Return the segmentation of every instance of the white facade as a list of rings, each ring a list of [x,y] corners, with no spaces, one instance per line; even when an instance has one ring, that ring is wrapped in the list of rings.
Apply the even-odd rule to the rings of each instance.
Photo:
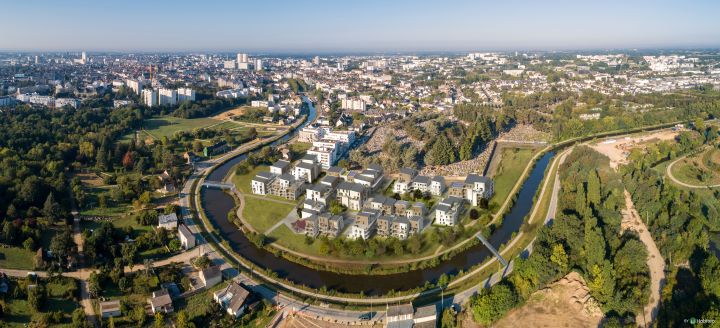
[[[142,90],[142,96],[143,104],[144,104],[149,107],[153,107],[158,105],[158,100],[157,91],[155,90]]]
[[[178,102],[189,101],[195,101],[196,97],[196,91],[190,88],[178,88],[177,91],[177,100]]]
[[[178,94],[176,90],[170,89],[161,88],[158,92],[158,105],[167,105],[171,106],[177,104]]]

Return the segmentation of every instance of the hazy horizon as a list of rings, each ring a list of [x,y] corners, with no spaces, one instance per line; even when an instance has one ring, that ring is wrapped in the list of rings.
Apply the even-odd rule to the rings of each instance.
[[[134,0],[108,4],[82,0],[70,5],[55,1],[39,0],[4,4],[6,14],[0,25],[5,34],[0,39],[0,52],[59,52],[83,50],[101,52],[260,52],[269,54],[288,53],[386,53],[536,50],[543,51],[638,49],[692,49],[720,47],[720,21],[713,16],[720,11],[720,2],[704,1],[683,2],[675,1],[634,1],[630,3],[614,0],[596,3],[578,3],[566,1],[537,2],[522,0],[493,3],[466,1],[443,2],[437,1],[396,1],[389,3],[374,0],[365,2],[297,1],[252,2],[242,3],[220,0],[199,2],[187,1],[158,1],[150,3]]]

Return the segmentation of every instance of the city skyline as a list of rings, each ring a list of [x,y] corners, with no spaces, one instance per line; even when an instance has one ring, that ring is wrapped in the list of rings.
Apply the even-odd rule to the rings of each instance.
[[[200,5],[187,1],[143,3],[136,1],[114,3],[112,8],[103,8],[97,3],[82,1],[70,6],[49,1],[41,0],[24,3],[13,2],[3,6],[8,16],[0,22],[0,29],[8,31],[0,41],[0,51],[173,51],[236,51],[278,53],[424,52],[482,50],[517,50],[521,49],[562,50],[636,48],[711,48],[720,46],[720,22],[711,16],[720,9],[720,4],[708,1],[695,1],[691,5],[674,1],[640,1],[627,4],[617,1],[577,4],[566,0],[542,4],[528,1],[517,1],[501,3],[481,3],[461,1],[450,4],[434,1],[400,1],[386,4],[374,1],[353,3],[275,1],[271,4],[214,1]]]

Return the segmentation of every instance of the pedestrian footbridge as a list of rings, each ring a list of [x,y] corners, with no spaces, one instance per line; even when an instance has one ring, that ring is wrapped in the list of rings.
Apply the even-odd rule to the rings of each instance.
[[[224,189],[235,190],[235,185],[233,184],[225,183],[214,181],[206,181],[203,183],[203,187],[213,188]]]
[[[487,239],[481,234],[483,233],[477,233],[477,238],[492,252],[495,257],[497,257],[500,263],[501,263],[503,267],[507,267],[508,263],[507,262],[499,253],[495,248],[495,247],[491,245]]]

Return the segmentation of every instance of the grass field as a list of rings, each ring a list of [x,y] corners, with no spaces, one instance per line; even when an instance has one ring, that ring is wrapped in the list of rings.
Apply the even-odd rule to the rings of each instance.
[[[243,211],[243,216],[248,223],[255,229],[260,232],[263,232],[287,216],[295,208],[293,205],[277,203],[272,201],[249,197],[245,197],[245,205]]]
[[[694,185],[707,185],[720,184],[720,170],[716,169],[720,166],[720,151],[714,148],[710,149],[702,153],[686,157],[680,160],[671,167],[672,175],[679,180],[686,183]]]
[[[505,200],[529,163],[536,150],[523,148],[503,148],[501,154],[501,160],[496,171],[494,178],[494,194],[490,201],[491,207],[499,209],[500,206]]]
[[[51,327],[72,327],[71,322],[71,315],[74,310],[79,307],[78,303],[71,300],[66,297],[66,293],[70,290],[77,290],[77,282],[73,279],[65,278],[60,280],[52,282],[48,282],[46,286],[48,293],[48,297],[40,310],[43,313],[58,311],[63,315],[62,322],[58,323],[53,323]],[[30,306],[25,297],[17,298],[6,297],[4,303],[4,313],[2,319],[0,319],[0,326],[5,327],[28,327],[28,323],[32,321],[33,317],[37,317],[38,313],[30,308]]]
[[[152,226],[144,226],[137,223],[133,217],[129,216],[124,216],[115,218],[111,221],[114,227],[119,228],[128,227],[128,226],[133,228],[135,235],[152,230]],[[84,229],[89,229],[93,230],[98,228],[101,224],[101,222],[91,221],[82,221],[81,228]]]
[[[247,174],[241,175],[233,175],[233,182],[238,190],[242,193],[251,193],[251,181],[258,173],[263,172],[269,171],[269,167],[264,165],[259,165],[250,170]]]
[[[7,248],[0,248],[0,267],[10,269],[18,269],[33,270],[33,259],[35,252],[21,248],[15,247],[9,247]]]
[[[164,116],[155,118],[148,119],[143,122],[143,129],[146,135],[154,139],[160,139],[164,136],[170,137],[179,131],[189,131],[217,124],[222,121],[210,118],[203,118],[187,119],[170,116]],[[133,139],[135,133],[134,131],[121,138],[127,140]]]

